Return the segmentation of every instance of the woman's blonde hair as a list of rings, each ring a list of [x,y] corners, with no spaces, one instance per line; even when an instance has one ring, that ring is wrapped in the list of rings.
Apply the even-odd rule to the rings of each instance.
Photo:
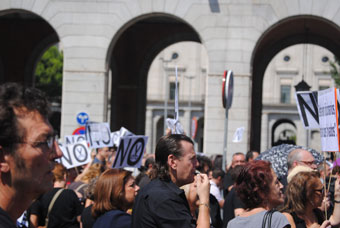
[[[314,171],[310,172],[300,172],[295,175],[291,180],[288,185],[286,189],[286,201],[284,206],[281,211],[290,213],[294,212],[298,214],[304,214],[306,209],[307,203],[312,199],[314,192],[315,188],[317,185],[319,177],[319,173]]]

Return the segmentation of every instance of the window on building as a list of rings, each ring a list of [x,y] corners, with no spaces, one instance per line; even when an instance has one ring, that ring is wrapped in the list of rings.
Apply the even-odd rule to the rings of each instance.
[[[289,85],[281,85],[280,90],[280,102],[285,104],[289,104],[290,102],[291,86]]]
[[[176,84],[175,82],[170,82],[169,87],[169,98],[170,100],[174,100],[175,98]],[[178,91],[179,89],[179,83],[178,85]]]

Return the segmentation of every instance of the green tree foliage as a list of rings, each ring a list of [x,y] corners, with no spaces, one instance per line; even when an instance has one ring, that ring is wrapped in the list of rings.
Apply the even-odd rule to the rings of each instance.
[[[51,101],[59,102],[61,101],[62,87],[62,79],[63,59],[63,55],[56,46],[52,46],[44,53],[37,65],[35,73],[35,87],[45,92],[48,96]]]
[[[340,87],[340,59],[335,56],[335,60],[334,62],[330,62],[331,69],[330,71],[331,75],[335,82],[337,87]]]

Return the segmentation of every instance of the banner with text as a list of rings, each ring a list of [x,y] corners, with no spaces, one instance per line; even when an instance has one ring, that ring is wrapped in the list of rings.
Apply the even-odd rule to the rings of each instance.
[[[62,145],[64,144],[59,143],[59,146],[63,153],[62,157],[58,159],[56,159],[57,162],[62,164],[68,169],[79,166],[87,164],[91,162],[91,158],[90,154],[91,150],[88,148],[86,140],[82,140],[78,137],[79,141],[70,142],[67,144]]]
[[[87,122],[86,127],[86,134],[85,132],[87,142],[89,143],[89,147],[91,148],[95,148],[112,147],[113,145],[113,140],[111,136],[111,132],[110,130],[109,123],[105,123]]]
[[[112,167],[115,168],[134,167],[139,168],[141,165],[142,160],[144,152],[145,151],[148,139],[148,136],[124,136],[126,137],[121,137],[120,140],[119,146],[117,150],[116,157]]]
[[[317,129],[319,128],[319,124],[318,103],[318,92],[316,91],[311,92],[307,91],[308,92],[297,92],[295,95],[297,106],[299,112],[300,118],[303,124],[306,129]]]
[[[337,89],[333,88],[322,90],[323,91],[318,91],[318,107],[319,125],[320,129],[321,143],[322,151],[339,151],[338,123],[338,118],[337,95]]]

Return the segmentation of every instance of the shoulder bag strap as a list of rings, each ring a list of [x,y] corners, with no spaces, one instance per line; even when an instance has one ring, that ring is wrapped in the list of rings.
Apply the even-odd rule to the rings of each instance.
[[[271,228],[271,222],[273,213],[277,210],[272,209],[272,210],[267,211],[264,216],[263,218],[262,227],[262,228],[266,228],[267,227]]]
[[[45,220],[45,227],[48,227],[49,215],[51,211],[56,200],[62,192],[64,189],[62,188],[58,190],[53,197],[49,205],[47,214]]]
[[[73,191],[75,191],[79,192],[80,189],[86,185],[88,185],[84,183],[80,185]]]

